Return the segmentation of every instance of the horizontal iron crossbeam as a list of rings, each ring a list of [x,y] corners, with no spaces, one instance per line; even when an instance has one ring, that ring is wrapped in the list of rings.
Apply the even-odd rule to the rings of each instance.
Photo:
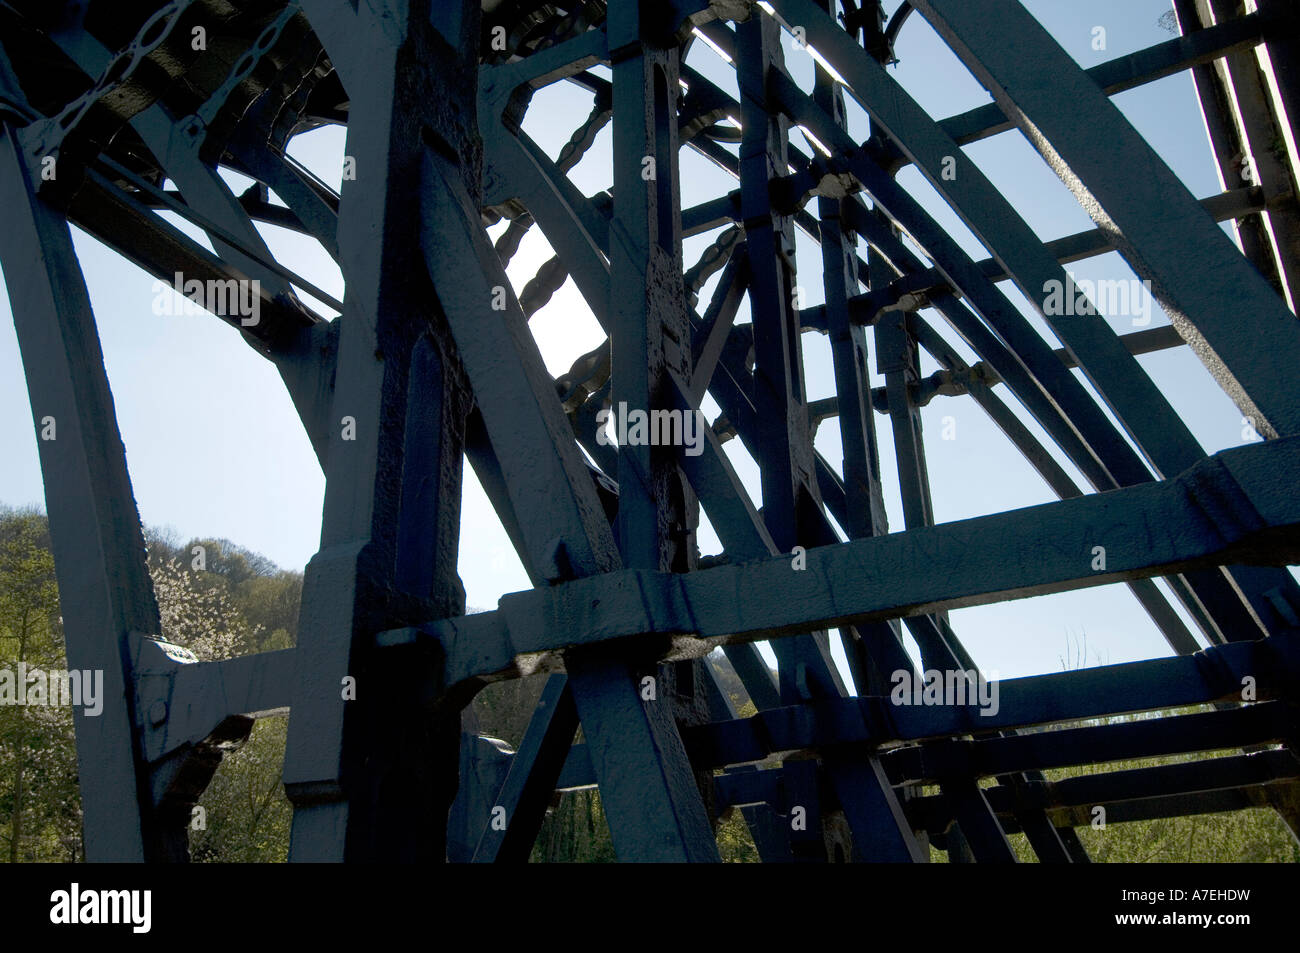
[[[379,634],[380,644],[398,644],[433,636],[447,654],[448,686],[466,679],[510,677],[538,664],[544,656],[573,646],[625,639],[640,643],[648,659],[699,655],[716,645],[776,637],[818,629],[921,615],[937,611],[1235,563],[1282,565],[1300,560],[1300,501],[1291,490],[1288,476],[1300,467],[1300,438],[1287,438],[1226,451],[1204,460],[1175,479],[921,529],[807,550],[805,570],[794,569],[790,557],[779,557],[683,574],[623,570],[502,597],[499,610]]]

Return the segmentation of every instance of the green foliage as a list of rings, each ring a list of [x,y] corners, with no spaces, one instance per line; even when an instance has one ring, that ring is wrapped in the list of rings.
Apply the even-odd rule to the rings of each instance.
[[[719,853],[723,862],[732,863],[756,863],[760,861],[759,854],[741,811],[733,809],[720,819],[716,828],[716,834]]]
[[[1300,845],[1278,813],[1271,808],[1252,808],[1238,811],[1095,825],[1092,810],[1079,809],[1072,817],[1053,816],[1054,823],[1073,822],[1082,845],[1093,862],[1132,863],[1300,862]],[[1053,769],[1043,772],[1046,781],[1057,782],[1070,778],[1141,769],[1235,754],[1234,750],[1137,759]],[[1208,706],[1190,706],[1142,713],[1090,719],[1067,726],[1084,727],[1182,715],[1208,710]],[[1012,834],[1008,839],[1019,861],[1036,863],[1037,857],[1024,834]],[[947,853],[931,846],[932,862],[949,862]],[[939,788],[930,785],[919,792],[925,795],[939,794]],[[1056,730],[1066,725],[1046,725],[1028,731]]]
[[[64,706],[0,706],[0,858],[10,862],[80,859],[82,855],[80,802],[71,711]],[[0,509],[0,669],[16,670],[20,663],[45,671],[66,669],[57,589],[46,518],[33,510]]]
[[[280,570],[264,557],[223,539],[195,538],[182,545],[173,544],[162,531],[147,531],[149,567],[157,588],[160,584],[177,588],[177,594],[168,600],[159,592],[160,609],[163,613],[163,633],[192,648],[189,641],[222,632],[229,651],[237,655],[292,646],[297,630],[302,584],[301,573]]]
[[[1091,814],[1075,828],[1082,844],[1093,861],[1123,863],[1172,862],[1300,862],[1300,846],[1279,814],[1271,808],[1254,808],[1238,811],[1112,824],[1100,828],[1091,822]],[[1235,750],[1130,760],[1044,771],[1048,781],[1173,764],[1235,754]],[[1088,720],[1083,725],[1096,725],[1174,716],[1209,710],[1209,705],[1188,707]],[[1025,841],[1021,859],[1028,860],[1032,852]]]
[[[147,530],[149,568],[158,602],[163,637],[187,647],[205,661],[293,646],[296,636],[302,574],[278,570],[268,559],[223,540],[194,540],[181,547],[163,531]],[[0,859],[7,861],[65,861],[85,859],[72,710],[58,706],[0,706]],[[272,861],[286,859],[291,811],[282,789],[281,776],[286,719],[272,718],[258,722],[247,744],[226,756],[199,804],[206,810],[206,830],[191,831],[191,849],[196,861]],[[67,669],[47,518],[36,511],[0,508],[0,669],[15,669],[19,661],[46,671]],[[204,571],[194,569],[193,546],[205,547]]]
[[[199,802],[205,813],[206,829],[190,832],[191,857],[197,862],[281,862],[287,860],[292,810],[283,792],[281,769],[286,739],[287,719],[269,718],[257,722],[247,743],[225,759]]]
[[[598,791],[594,789],[561,793],[558,806],[546,816],[530,857],[531,862],[604,863],[617,861]]]

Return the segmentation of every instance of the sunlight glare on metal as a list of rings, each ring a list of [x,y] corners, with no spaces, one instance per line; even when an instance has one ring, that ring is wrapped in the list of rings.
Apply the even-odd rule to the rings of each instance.
[[[837,83],[844,86],[848,86],[847,82],[828,60],[811,44],[806,44],[805,48],[808,53],[822,68],[826,70]]]
[[[826,157],[830,157],[832,154],[831,150],[824,144],[808,129],[803,124],[796,127],[812,147]]]
[[[821,66],[826,70],[837,83],[844,86],[850,85],[827,59],[810,43],[805,40],[796,43],[797,47],[805,51]],[[793,35],[797,35],[792,25],[781,16],[767,0],[761,0],[757,5],[780,23],[783,28]]]
[[[703,42],[708,47],[712,50],[727,63],[731,64],[734,62],[732,57],[715,42],[705,34],[698,28],[694,28],[692,32],[696,38]]]

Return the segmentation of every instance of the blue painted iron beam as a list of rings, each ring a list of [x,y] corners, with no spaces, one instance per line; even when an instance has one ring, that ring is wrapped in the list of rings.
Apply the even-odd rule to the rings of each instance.
[[[653,643],[697,643],[701,651],[716,644],[770,638],[816,628],[877,621],[1238,562],[1280,565],[1300,560],[1300,503],[1288,489],[1288,477],[1300,463],[1300,441],[1288,438],[1226,451],[1207,459],[1176,479],[892,535],[809,549],[807,571],[794,571],[786,557],[677,575],[628,570],[501,598],[499,611],[433,623],[425,628],[445,643],[449,682],[513,671],[518,656],[646,634]],[[1105,547],[1106,569],[1092,570],[1096,546]]]
[[[980,776],[994,776],[1032,767],[1047,769],[1123,760],[1229,749],[1282,741],[1296,733],[1295,717],[1282,702],[1263,703],[1191,714],[957,742],[957,749],[947,742],[903,748],[888,753],[882,758],[893,784],[932,781],[957,767]],[[943,762],[956,762],[945,769]]]
[[[1213,711],[976,739],[960,738],[970,727],[969,721],[953,722],[954,737],[891,749],[882,753],[881,762],[891,785],[937,782],[940,776],[964,773],[988,778],[1032,768],[1043,770],[1123,760],[1205,752],[1283,742],[1296,731],[1295,717],[1284,702],[1265,701]],[[688,728],[683,736],[694,762],[715,769],[742,766],[790,751],[818,752],[839,744],[870,745],[868,722],[887,709],[879,699],[869,702],[842,700]],[[576,790],[595,785],[586,744],[569,747],[556,790]],[[1133,669],[1101,672],[1124,679],[1168,679],[1174,671],[1165,665]],[[1078,694],[1087,689],[1055,674],[1031,677],[1050,687],[1054,679],[1061,695]],[[1027,679],[999,682],[1000,692],[1023,695]],[[1236,645],[1234,667],[1251,667]],[[1202,695],[1219,691],[1225,684],[1204,683]],[[721,803],[750,803],[723,799]]]
[[[6,227],[0,230],[0,250],[35,421],[53,419],[56,439],[38,441],[69,667],[103,672],[106,709],[99,717],[86,716],[84,708],[73,709],[85,822],[85,852],[88,861],[136,862],[184,856],[185,829],[159,825],[149,788],[149,774],[135,736],[136,718],[126,644],[130,632],[157,633],[161,623],[145,561],[145,548],[90,301],[66,220],[35,194],[35,179],[11,130],[0,125],[0,203],[6,210]]]
[[[1293,786],[1300,777],[1300,763],[1286,751],[1271,750],[1250,754],[1077,777],[1049,784],[1027,786],[1019,793],[1001,785],[984,790],[984,796],[1008,833],[1017,826],[1011,816],[1026,808],[1045,809],[1057,824],[1082,825],[1091,822],[1093,807],[1105,807],[1107,823],[1163,816],[1234,809],[1247,806],[1267,806],[1268,797],[1259,793],[1261,788]],[[914,799],[908,806],[913,822],[932,831],[945,829],[953,809],[942,796],[931,796]],[[1230,797],[1184,800],[1182,808],[1174,807],[1178,800],[1218,793],[1255,791],[1245,804]],[[1165,802],[1158,805],[1143,806],[1147,801]]]
[[[906,294],[926,295],[937,290],[952,291],[951,287],[938,269],[932,267],[907,274],[882,288],[854,296],[849,303],[855,323],[873,324],[881,306],[895,303]],[[1115,242],[1099,228],[1087,230],[1044,243],[1061,264],[1067,264],[1116,250]],[[1257,185],[1228,191],[1200,200],[1201,206],[1218,222],[1240,218],[1265,207],[1262,190]],[[824,305],[801,310],[801,323],[805,329],[826,331]],[[975,264],[994,282],[1009,278],[1002,265],[994,258],[986,258]],[[1077,361],[1071,356],[1072,366],[1078,366]],[[1177,343],[1185,343],[1179,335]],[[1133,335],[1122,335],[1123,340]]]
[[[518,751],[511,759],[509,771],[492,807],[505,809],[505,829],[491,823],[485,826],[472,859],[478,863],[527,861],[569,752],[578,723],[578,715],[564,675],[552,675],[548,680]]]
[[[460,358],[474,390],[487,435],[502,469],[530,570],[555,583],[575,575],[616,571],[622,564],[610,528],[554,389],[502,267],[453,168],[440,154],[428,149],[424,159],[423,256],[457,341]],[[615,661],[605,651],[590,655],[578,651],[565,659],[569,683],[585,733],[589,738],[620,737],[620,743],[603,745],[594,764],[609,809],[616,850],[626,859],[716,860],[716,846],[674,723],[653,703],[643,705],[626,658]],[[506,289],[507,307],[502,320],[486,325],[477,317],[489,310],[494,286]],[[540,498],[551,502],[544,508],[529,504]],[[639,797],[640,824],[632,823]]]
[[[857,152],[851,163],[854,175],[905,229],[936,256],[936,263],[1015,353],[1014,360],[1007,356],[999,370],[1008,381],[1027,370],[1068,416],[1070,432],[1051,429],[1055,413],[1031,387],[1018,394],[1096,487],[1126,485],[1151,479],[1146,463],[1137,455],[1074,376],[1059,367],[1045,341],[917,202],[868,158]],[[1102,317],[1096,315],[1055,322],[1054,328],[1159,473],[1179,472],[1201,457],[1202,450],[1186,425]],[[1205,606],[1207,634],[1215,639],[1252,637],[1256,631],[1288,631],[1289,622],[1275,612],[1261,593],[1275,587],[1300,602],[1295,581],[1286,573],[1255,572],[1253,580],[1231,583],[1218,571],[1198,574],[1188,581],[1196,593],[1184,601]],[[985,226],[1004,237],[1016,253],[1000,252],[1008,265],[1015,257],[1046,289],[1050,280],[1069,290],[1071,280],[981,174],[974,168],[946,185],[950,193],[967,193]],[[853,152],[853,143],[788,77],[776,72],[771,79],[777,96],[793,114],[842,151]],[[932,299],[987,361],[1005,349],[981,324],[969,322],[967,310],[937,294]],[[890,230],[881,228],[865,210],[856,215],[856,227],[902,271],[915,259]],[[919,124],[912,133],[927,138],[927,150],[940,148],[928,120],[902,108],[898,121]],[[1088,450],[1080,456],[1078,438],[1083,436]],[[1038,301],[1039,311],[1051,311]]]

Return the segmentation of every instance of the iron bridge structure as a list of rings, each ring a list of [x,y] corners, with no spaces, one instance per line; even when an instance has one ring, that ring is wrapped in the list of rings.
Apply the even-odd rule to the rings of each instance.
[[[1300,115],[1300,6],[1289,0],[1173,0],[1179,29],[1169,40],[1084,70],[1017,0],[911,0],[891,11],[869,0],[0,0],[0,250],[34,417],[59,426],[39,447],[70,668],[105,672],[105,712],[75,719],[87,860],[186,861],[191,810],[220,763],[262,717],[289,716],[284,772],[295,861],[526,861],[556,792],[596,787],[620,860],[718,861],[718,820],[740,811],[763,861],[927,861],[932,845],[956,860],[1012,861],[1018,832],[1043,862],[1087,862],[1077,831],[1101,804],[1112,823],[1264,806],[1300,831],[1300,588],[1286,567],[1300,562],[1300,238],[1295,117]],[[319,550],[306,568],[296,648],[204,662],[164,640],[96,323],[72,239],[73,225],[151,275],[256,288],[258,320],[220,314],[279,374],[327,479]],[[998,681],[1000,707],[892,704],[894,672],[979,672],[949,615],[952,609],[1120,583],[1168,642],[1167,657]],[[977,404],[1059,500],[953,522],[935,522],[920,409],[935,400]],[[1112,101],[1114,94],[1190,70],[1224,189],[1199,201]],[[1079,200],[1096,227],[1044,242],[964,148],[1000,134],[1023,137]],[[483,486],[533,585],[470,615],[457,569],[464,463]],[[1210,455],[1136,357],[1189,347],[1261,439]],[[1171,324],[1125,334],[1098,313],[1056,314],[1044,290],[1081,294],[1065,265],[1114,251],[1150,286]],[[923,18],[992,97],[984,106],[936,119],[895,79],[893,45]],[[548,372],[528,320],[571,278],[606,339],[559,377]],[[517,751],[476,734],[462,715],[485,685],[535,675],[545,684]],[[699,448],[596,439],[610,407],[699,413],[715,402]],[[555,83],[577,84],[592,105],[557,156],[524,131],[531,104]],[[258,227],[270,224],[313,238],[340,267],[347,289],[338,302],[274,255]],[[337,191],[289,155],[295,135],[343,125],[351,173]],[[694,152],[728,173],[733,187],[683,208],[681,158]],[[608,189],[587,195],[569,175],[606,128],[613,141]],[[973,256],[899,174],[917,171],[987,250]],[[835,396],[809,400],[804,347],[817,334],[830,343]],[[543,234],[554,256],[518,291],[505,269],[531,229]],[[888,430],[905,520],[888,526],[878,436]],[[1047,781],[1049,769],[1173,755],[1181,762]],[[685,62],[704,43],[734,74],[734,93]],[[795,82],[783,34],[816,55],[813,82]],[[843,463],[836,467],[813,443],[824,421],[837,423]],[[719,665],[735,670],[756,713],[719,688]],[[798,246],[820,255],[820,276],[796,273]],[[758,468],[758,493],[737,475],[740,446]],[[699,554],[701,511],[723,551]],[[699,260],[684,260],[683,241],[713,236]],[[1104,716],[1191,708],[1193,713],[1108,721]],[[1044,334],[1012,298],[1019,292],[1051,329]],[[866,136],[848,131],[855,109],[870,118]],[[796,291],[817,283],[824,300],[810,307]],[[236,193],[225,171],[255,183]]]

